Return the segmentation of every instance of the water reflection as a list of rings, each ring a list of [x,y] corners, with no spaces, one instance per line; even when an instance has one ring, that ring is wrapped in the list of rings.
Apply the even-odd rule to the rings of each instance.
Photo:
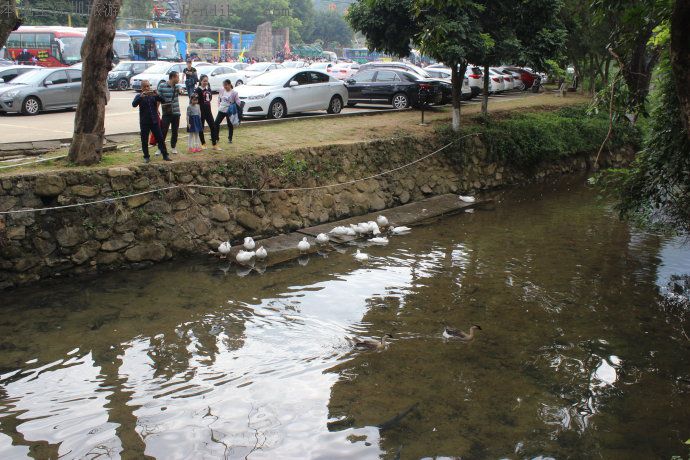
[[[3,295],[4,314],[0,321],[0,458],[329,458],[412,458],[461,456],[465,458],[542,458],[593,457],[648,458],[671,455],[689,435],[690,387],[688,347],[656,307],[658,266],[665,264],[666,241],[653,235],[633,233],[586,189],[568,184],[505,194],[495,212],[479,212],[446,219],[380,246],[366,247],[373,259],[363,267],[348,253],[302,260],[276,269],[240,271],[233,266],[198,260],[94,279],[59,283]],[[476,322],[484,330],[472,344],[441,339],[444,323],[465,330]],[[387,351],[353,352],[352,337],[379,337],[390,332],[394,337]],[[673,258],[674,267],[690,271],[690,258]]]

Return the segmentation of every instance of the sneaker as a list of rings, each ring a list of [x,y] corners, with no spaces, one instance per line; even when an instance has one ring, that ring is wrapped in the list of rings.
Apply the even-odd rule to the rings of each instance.
[[[178,154],[178,152],[176,148],[172,148],[171,151],[172,154]]]
[[[222,151],[221,147],[217,145],[214,145],[213,148],[214,151]]]
[[[145,157],[144,160],[143,160],[145,164],[151,163],[150,162],[150,157]]]
[[[160,156],[161,154],[160,150],[158,149],[155,153],[154,155],[156,156]]]
[[[173,162],[172,161],[172,159],[168,156],[167,156],[162,159],[165,161]]]
[[[206,144],[202,144],[201,146],[201,150],[205,150],[207,148]]]
[[[227,142],[230,144],[234,143],[233,142],[231,139]]]

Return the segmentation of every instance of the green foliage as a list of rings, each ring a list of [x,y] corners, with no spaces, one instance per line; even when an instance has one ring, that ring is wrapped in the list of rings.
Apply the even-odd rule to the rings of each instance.
[[[313,30],[308,42],[319,41],[328,48],[337,48],[349,46],[352,42],[354,34],[344,17],[338,13],[333,11],[317,11],[314,16],[314,21]]]
[[[279,176],[290,181],[294,181],[302,177],[307,173],[308,165],[305,160],[296,158],[293,152],[288,152],[283,157],[280,165],[277,167],[276,172]]]
[[[586,113],[586,107],[571,107],[552,112],[514,114],[504,119],[481,119],[483,125],[466,128],[457,135],[448,130],[441,131],[442,136],[449,141],[476,131],[482,132],[482,141],[487,148],[488,160],[501,162],[513,167],[527,171],[545,161],[553,161],[578,154],[597,152],[608,131],[609,120],[604,116],[591,116]],[[614,148],[626,144],[635,144],[639,142],[640,136],[638,131],[627,124],[619,124],[614,131],[613,140],[609,147]],[[448,150],[455,161],[465,161],[450,149]]]
[[[411,49],[410,45],[414,33],[418,28],[413,16],[414,0],[359,0],[350,7],[347,18],[354,29],[363,33],[366,37],[369,48],[397,56],[409,56]]]
[[[643,150],[639,153],[628,174],[620,180],[619,185],[621,203],[620,210],[623,216],[631,217],[642,216],[653,222],[661,222],[687,231],[690,226],[690,143],[681,120],[680,108],[674,80],[665,60],[660,76],[658,104],[652,112],[649,127]]]

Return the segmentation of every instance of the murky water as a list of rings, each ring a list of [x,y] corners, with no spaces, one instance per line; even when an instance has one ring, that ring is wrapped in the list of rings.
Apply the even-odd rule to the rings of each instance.
[[[647,459],[689,454],[683,443],[690,437],[690,347],[689,326],[667,315],[659,305],[659,288],[671,274],[690,273],[690,248],[681,241],[633,231],[578,180],[503,193],[495,209],[451,217],[390,240],[389,246],[366,248],[372,259],[365,267],[354,262],[352,250],[244,277],[213,260],[200,259],[86,280],[64,280],[0,295],[0,459],[36,458],[279,459],[352,459],[460,456],[464,459],[510,458]],[[353,351],[348,339],[393,333],[391,346],[380,352]],[[443,340],[444,323],[463,329],[477,323],[483,328],[471,344]]]

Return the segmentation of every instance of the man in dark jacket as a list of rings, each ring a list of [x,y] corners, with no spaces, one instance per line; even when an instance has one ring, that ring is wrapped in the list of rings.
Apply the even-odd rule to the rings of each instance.
[[[171,145],[171,153],[177,154],[176,146],[180,119],[179,91],[177,87],[180,78],[177,71],[170,71],[168,82],[161,82],[158,87],[158,94],[162,97],[164,101],[162,105],[162,131],[164,140],[167,137],[168,129],[172,129],[170,145]]]
[[[192,66],[192,60],[188,59],[186,63],[186,67],[183,71],[185,78],[184,82],[187,92],[188,96],[191,98],[195,89],[195,87],[199,81],[198,73],[196,68]]]
[[[132,103],[132,107],[139,107],[139,118],[142,149],[144,157],[144,162],[148,163],[150,159],[148,148],[148,143],[149,133],[153,133],[157,143],[159,150],[162,154],[165,161],[171,161],[168,155],[165,144],[163,135],[160,128],[157,105],[165,100],[155,91],[151,91],[151,86],[148,80],[143,80],[141,86],[142,92],[136,95]]]

